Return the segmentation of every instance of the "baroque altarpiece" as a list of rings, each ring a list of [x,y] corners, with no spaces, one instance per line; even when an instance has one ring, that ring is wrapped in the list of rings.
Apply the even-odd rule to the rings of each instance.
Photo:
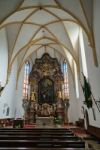
[[[47,53],[45,53],[40,59],[36,59],[29,76],[30,90],[30,98],[27,109],[26,114],[26,120],[28,120],[28,123],[32,123],[36,122],[36,117],[49,117],[53,116],[54,117],[58,114],[60,113],[63,117],[64,116],[63,112],[63,108],[62,91],[62,85],[64,80],[63,79],[63,74],[61,70],[61,67],[57,59],[55,58],[51,58],[49,54]]]

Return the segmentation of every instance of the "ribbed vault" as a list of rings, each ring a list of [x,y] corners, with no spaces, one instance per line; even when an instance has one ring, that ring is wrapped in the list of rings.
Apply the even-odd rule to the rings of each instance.
[[[8,52],[9,50],[8,57],[8,70],[11,70],[12,64],[14,63],[15,59],[18,59],[18,77],[22,67],[26,60],[31,59],[33,63],[35,58],[39,57],[45,52],[51,53],[52,56],[58,57],[59,61],[62,58],[67,60],[69,66],[72,72],[73,63],[72,62],[73,60],[76,64],[78,69],[79,69],[79,63],[78,65],[79,60],[78,51],[78,42],[79,32],[80,28],[82,28],[86,34],[93,51],[95,64],[97,65],[97,60],[96,56],[94,36],[93,29],[93,0],[57,0],[13,0],[13,2],[10,0],[1,0],[0,3],[0,10],[3,10],[0,14],[0,29],[1,31],[4,27],[6,30],[7,37],[8,43]],[[10,7],[7,7],[8,2]],[[6,12],[3,15],[2,12]]]

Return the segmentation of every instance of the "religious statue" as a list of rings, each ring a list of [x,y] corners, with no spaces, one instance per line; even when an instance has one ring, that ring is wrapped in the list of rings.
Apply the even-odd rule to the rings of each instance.
[[[37,113],[38,116],[44,116],[42,117],[51,116],[54,114],[53,106],[48,104],[49,103],[45,103],[43,104],[38,106]]]
[[[36,95],[34,94],[37,94],[33,91],[31,94],[31,99],[32,101],[36,101]]]
[[[45,103],[43,104],[42,105],[41,115],[43,116],[49,116],[50,115],[49,104]]]
[[[60,99],[62,98],[62,95],[61,91],[57,91],[57,98]]]

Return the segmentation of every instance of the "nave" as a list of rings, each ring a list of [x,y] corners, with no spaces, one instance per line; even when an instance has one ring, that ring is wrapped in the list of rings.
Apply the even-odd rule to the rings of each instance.
[[[0,0],[0,149],[15,149],[13,150],[20,149],[52,149],[75,150],[79,149],[84,150],[90,149],[95,150],[100,150],[100,74],[100,22],[100,1],[98,0],[42,0]],[[18,122],[24,122],[24,125]]]

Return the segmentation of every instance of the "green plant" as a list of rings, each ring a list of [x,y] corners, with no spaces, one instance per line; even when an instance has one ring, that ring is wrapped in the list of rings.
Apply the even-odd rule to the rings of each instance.
[[[55,124],[61,124],[62,122],[62,121],[61,117],[58,116],[54,118],[56,119],[54,120]]]

